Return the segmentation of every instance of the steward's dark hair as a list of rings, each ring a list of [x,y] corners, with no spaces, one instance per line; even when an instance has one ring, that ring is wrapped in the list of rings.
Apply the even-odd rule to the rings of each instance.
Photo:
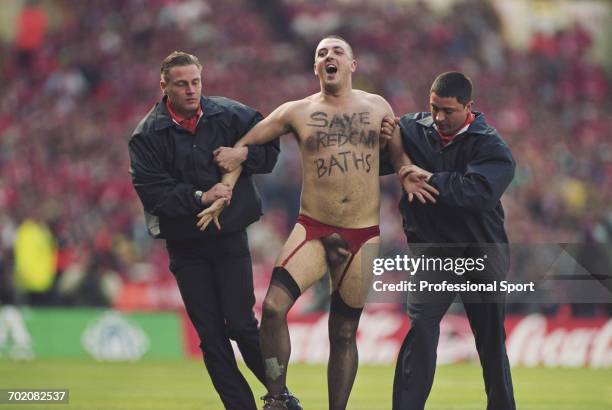
[[[429,92],[435,94],[442,98],[455,97],[459,103],[465,105],[472,100],[472,81],[466,76],[459,72],[446,72],[439,75],[434,81]]]

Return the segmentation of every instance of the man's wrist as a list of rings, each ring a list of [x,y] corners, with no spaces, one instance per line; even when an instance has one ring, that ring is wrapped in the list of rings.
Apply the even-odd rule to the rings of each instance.
[[[241,163],[247,160],[248,156],[248,146],[245,145],[245,146],[239,148],[240,150],[240,155]]]
[[[196,190],[194,194],[195,197],[199,204],[204,205],[206,204],[206,192],[204,192],[200,190]]]

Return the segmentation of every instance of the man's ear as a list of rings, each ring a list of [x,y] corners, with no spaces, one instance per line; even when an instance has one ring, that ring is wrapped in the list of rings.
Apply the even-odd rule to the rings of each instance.
[[[470,100],[466,105],[466,109],[471,112],[472,110],[472,108],[474,104],[474,100]]]
[[[353,59],[351,65],[351,71],[353,74],[356,70],[357,63],[356,60]]]

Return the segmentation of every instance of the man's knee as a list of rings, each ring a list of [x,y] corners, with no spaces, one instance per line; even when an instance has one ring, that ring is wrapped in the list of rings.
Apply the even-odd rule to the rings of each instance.
[[[331,327],[330,325],[329,335],[330,345],[337,347],[344,347],[354,345],[356,342],[356,338],[358,323],[357,321],[342,320],[340,321],[336,321]]]
[[[262,315],[265,320],[284,320],[288,312],[290,306],[287,306],[287,303],[279,300],[280,298],[275,297],[272,295],[268,294],[265,299],[262,306]]]
[[[300,295],[301,291],[298,285],[289,273],[284,267],[275,267],[273,271],[269,289],[262,306],[262,314],[264,319],[284,319],[292,305]]]
[[[329,332],[330,344],[335,347],[350,346],[355,344],[358,325],[363,308],[355,308],[346,304],[338,291],[332,292],[330,311],[330,327]]]
[[[421,332],[439,332],[440,324],[446,310],[433,304],[422,304],[414,305],[410,304],[408,307],[408,315],[410,322],[411,329]]]
[[[216,329],[206,329],[206,331],[199,331],[198,334],[200,341],[200,347],[201,351],[205,354],[209,354],[214,355],[215,353],[225,349],[226,345],[229,344],[229,335],[225,329],[218,328]]]
[[[227,321],[226,324],[227,333],[230,339],[237,341],[247,338],[254,335],[257,337],[258,333],[258,324],[257,319],[253,316],[249,316],[251,317],[246,317],[241,320],[237,320]]]
[[[437,346],[439,335],[439,322],[427,320],[418,316],[413,319],[411,317],[409,331],[407,335],[412,341],[412,343],[416,344],[422,347],[427,346]]]

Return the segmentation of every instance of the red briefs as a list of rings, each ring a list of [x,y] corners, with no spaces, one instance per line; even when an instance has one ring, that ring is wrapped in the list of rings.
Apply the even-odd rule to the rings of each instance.
[[[282,262],[280,266],[284,267],[287,263],[304,244],[311,240],[328,236],[335,233],[339,234],[348,245],[348,249],[351,255],[347,264],[341,276],[338,286],[339,287],[351,263],[354,256],[359,250],[365,242],[372,238],[380,235],[379,225],[362,228],[346,228],[324,224],[306,215],[300,214],[296,222],[303,226],[306,232],[305,238]]]

